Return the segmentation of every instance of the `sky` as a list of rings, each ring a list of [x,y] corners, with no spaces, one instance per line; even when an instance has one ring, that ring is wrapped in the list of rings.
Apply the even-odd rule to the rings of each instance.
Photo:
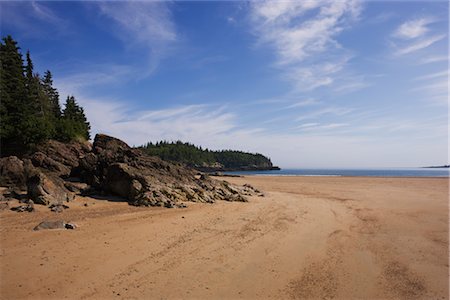
[[[11,34],[23,51],[30,50],[36,71],[42,74],[48,69],[52,72],[63,103],[67,95],[73,95],[84,108],[92,128],[92,134],[101,133],[112,135],[136,146],[150,141],[167,140],[180,140],[194,143],[213,150],[230,149],[261,153],[270,157],[273,163],[283,168],[360,168],[413,167],[448,164],[448,126],[449,1],[409,1],[308,0],[304,1],[199,1],[195,2],[151,1],[50,1],[0,2],[0,30],[2,37]]]

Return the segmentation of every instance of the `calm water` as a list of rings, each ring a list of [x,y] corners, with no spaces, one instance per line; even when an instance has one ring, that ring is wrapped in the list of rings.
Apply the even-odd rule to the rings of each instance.
[[[287,169],[268,171],[248,171],[226,172],[227,174],[246,175],[257,175],[300,176],[363,176],[386,177],[449,177],[449,168],[390,168],[388,169]]]

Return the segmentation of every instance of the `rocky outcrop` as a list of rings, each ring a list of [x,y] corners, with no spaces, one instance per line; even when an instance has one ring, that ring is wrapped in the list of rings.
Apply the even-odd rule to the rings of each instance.
[[[106,135],[98,134],[95,138],[92,147],[86,144],[72,143],[67,144],[51,141],[38,147],[38,151],[22,161],[16,157],[11,157],[2,159],[1,169],[3,181],[19,185],[26,185],[29,198],[35,203],[61,208],[63,202],[72,200],[75,193],[95,193],[116,195],[122,197],[132,205],[175,207],[185,207],[184,201],[212,203],[217,200],[236,201],[247,201],[246,196],[263,194],[248,186],[238,187],[224,181],[217,180],[205,175],[199,176],[195,170],[187,168],[181,165],[164,161],[159,158],[145,155],[138,149],[133,149],[122,141]]]
[[[11,186],[24,187],[26,182],[26,176],[25,171],[24,164],[22,160],[15,156],[10,156],[8,157],[0,158],[0,185],[9,187]]]

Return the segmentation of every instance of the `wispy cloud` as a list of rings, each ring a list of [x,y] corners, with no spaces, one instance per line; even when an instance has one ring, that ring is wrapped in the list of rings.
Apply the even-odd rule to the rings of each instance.
[[[396,53],[398,55],[403,55],[418,51],[428,47],[441,40],[445,38],[446,34],[441,34],[443,35],[435,35],[429,38],[423,39],[415,42],[397,50]]]
[[[123,78],[132,78],[135,71],[134,67],[127,65],[106,64],[101,65],[97,64],[89,64],[87,67],[80,66],[76,71],[76,73],[69,73],[55,78],[55,82],[62,95],[72,94],[74,91],[83,90],[92,87],[97,87],[102,85],[123,83]]]
[[[317,105],[321,103],[317,100],[313,98],[309,98],[304,100],[298,101],[289,105],[283,108],[288,109],[303,107],[315,105]]]
[[[424,64],[426,64],[440,62],[448,61],[449,60],[449,56],[441,55],[431,55],[433,56],[429,56],[422,59],[419,63]]]
[[[351,108],[330,106],[328,107],[322,108],[320,109],[305,113],[295,119],[297,121],[302,121],[312,119],[316,119],[325,115],[343,116],[355,110]]]
[[[333,1],[329,0],[320,0],[318,1],[258,1],[252,2],[250,11],[252,24],[254,28],[254,32],[258,38],[260,43],[269,45],[274,49],[277,57],[276,65],[283,70],[285,78],[293,83],[294,87],[302,91],[315,89],[322,86],[328,86],[335,82],[335,78],[345,67],[351,56],[339,43],[336,38],[340,32],[349,27],[352,21],[356,20],[360,13],[362,2],[354,0]]]
[[[437,22],[437,20],[431,17],[423,17],[404,22],[394,31],[392,35],[396,40],[393,44],[396,49],[395,54],[399,56],[408,54],[427,48],[446,37],[446,34],[430,34],[430,30],[429,25],[433,23]]]
[[[418,37],[422,36],[429,31],[428,25],[436,21],[432,18],[428,17],[422,17],[424,18],[420,18],[408,21],[400,25],[394,33],[394,35],[400,38],[409,39],[417,38]]]
[[[449,84],[448,80],[449,78],[449,74],[448,70],[444,70],[433,73],[421,76],[416,78],[415,81],[422,83],[420,84],[416,83],[416,87],[412,89],[412,92],[421,94],[425,101],[434,105],[439,105],[448,106],[448,96]]]
[[[143,2],[131,1],[129,2],[99,2],[99,6],[101,14],[114,21],[112,28],[112,33],[116,35],[124,44],[129,49],[143,47],[147,52],[147,57],[148,63],[142,73],[144,77],[150,75],[156,68],[159,62],[169,50],[169,48],[177,39],[176,27],[172,17],[169,2],[149,1]]]
[[[51,9],[42,1],[19,1],[15,2],[3,1],[0,4],[0,15],[2,19],[7,20],[9,25],[13,25],[16,28],[20,29],[21,34],[29,38],[50,39],[55,38],[55,36],[68,35],[69,31],[69,21],[61,17]],[[52,24],[53,26],[49,27],[44,25]]]

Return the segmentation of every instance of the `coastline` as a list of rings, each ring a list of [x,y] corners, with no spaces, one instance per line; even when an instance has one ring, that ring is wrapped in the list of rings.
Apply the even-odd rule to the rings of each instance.
[[[265,192],[265,198],[251,197],[248,203],[218,201],[213,205],[187,202],[188,209],[173,209],[133,207],[121,202],[95,200],[87,197],[77,197],[62,214],[54,214],[41,206],[36,213],[0,212],[0,225],[2,252],[0,258],[1,275],[0,292],[5,298],[79,298],[92,299],[118,297],[129,298],[234,298],[238,299],[265,298],[319,298],[448,299],[448,178],[317,177],[297,176],[248,176],[223,179],[236,184],[248,183]],[[31,230],[41,219],[65,218],[80,226],[75,230],[52,230],[35,232]]]

